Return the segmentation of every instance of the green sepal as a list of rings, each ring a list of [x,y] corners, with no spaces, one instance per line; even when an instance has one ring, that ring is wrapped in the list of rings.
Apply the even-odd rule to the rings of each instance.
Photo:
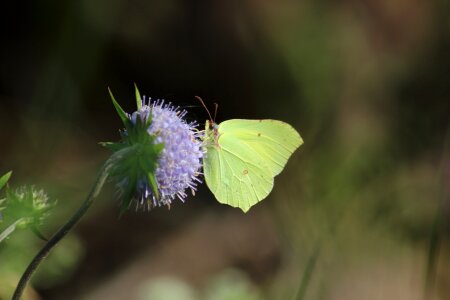
[[[113,103],[114,106],[117,112],[125,127],[127,128],[131,126],[131,122],[128,117],[126,113],[119,104],[114,97],[110,88],[108,87],[109,94]]]
[[[0,190],[4,187],[10,178],[12,174],[12,171],[10,171],[8,172],[1,177],[0,178]]]
[[[160,198],[157,182],[156,177],[154,173],[148,173],[147,176],[148,183],[152,190],[152,191],[156,198],[157,199],[159,200]]]
[[[100,145],[114,152],[119,150],[123,148],[123,145],[121,143],[107,142],[99,142]]]
[[[46,242],[48,242],[48,240],[39,230],[36,225],[32,225],[30,228],[33,233],[40,239]]]
[[[134,84],[135,88],[135,92],[137,108],[138,112],[141,109],[142,105],[142,99],[140,93],[136,84],[135,82]]]

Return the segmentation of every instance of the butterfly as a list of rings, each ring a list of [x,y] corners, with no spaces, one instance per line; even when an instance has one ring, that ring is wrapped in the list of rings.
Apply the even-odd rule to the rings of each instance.
[[[205,155],[203,161],[203,170],[206,184],[220,203],[239,208],[246,212],[254,205],[268,196],[274,186],[274,177],[283,170],[289,158],[299,146],[304,143],[300,135],[291,125],[281,121],[269,119],[254,120],[242,119],[233,119],[217,124],[212,120],[206,121],[204,137]]]

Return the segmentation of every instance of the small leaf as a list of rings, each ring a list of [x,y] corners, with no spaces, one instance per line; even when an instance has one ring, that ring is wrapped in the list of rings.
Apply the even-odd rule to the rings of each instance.
[[[136,83],[134,83],[135,89],[136,100],[137,106],[137,110],[139,111],[141,109],[142,105],[142,99],[141,97],[138,89]]]
[[[125,126],[129,126],[129,124],[130,120],[128,118],[126,113],[115,99],[109,87],[108,86],[108,90],[114,106],[118,114]]]
[[[10,171],[1,177],[0,178],[0,191],[3,188],[10,178],[12,174],[12,171]]]

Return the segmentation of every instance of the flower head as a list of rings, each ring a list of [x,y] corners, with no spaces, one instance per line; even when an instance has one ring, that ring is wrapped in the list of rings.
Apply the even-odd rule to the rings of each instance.
[[[42,190],[38,190],[33,186],[22,186],[16,190],[8,189],[6,191],[6,196],[5,201],[6,207],[3,212],[7,216],[14,220],[22,219],[18,225],[22,227],[33,226],[37,226],[41,224],[44,219],[48,216],[49,210],[55,206],[55,202],[50,202],[46,193]]]
[[[173,200],[177,198],[184,202],[187,195],[186,190],[190,189],[194,193],[200,175],[201,161],[203,155],[202,146],[195,122],[189,123],[183,120],[187,112],[162,101],[146,101],[136,92],[137,103],[138,109],[130,115],[125,113],[123,120],[126,128],[122,133],[122,139],[120,143],[107,144],[107,146],[115,151],[112,157],[113,167],[112,174],[117,180],[122,196],[122,208],[126,210],[134,199],[137,208],[149,209],[163,205],[170,206]]]
[[[136,124],[136,119],[141,118],[144,122],[151,115],[152,121],[147,131],[149,135],[155,136],[155,143],[161,144],[165,145],[159,156],[157,162],[157,166],[155,174],[160,198],[158,200],[152,192],[151,187],[147,185],[145,180],[140,182],[138,188],[140,204],[145,204],[146,201],[151,200],[153,206],[168,205],[177,197],[183,202],[187,195],[185,189],[190,189],[194,192],[196,188],[196,182],[201,181],[198,179],[202,155],[201,146],[196,129],[196,123],[187,123],[183,118],[187,112],[174,107],[161,101],[150,103],[150,99],[146,105],[144,99],[142,107],[131,115],[132,122]]]

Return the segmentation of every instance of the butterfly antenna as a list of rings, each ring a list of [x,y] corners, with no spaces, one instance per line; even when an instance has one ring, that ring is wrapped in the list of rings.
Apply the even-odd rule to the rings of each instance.
[[[204,102],[201,98],[202,97],[196,96],[195,97],[196,99],[201,102],[202,106],[204,107],[208,114],[211,122],[213,122],[212,116],[211,116],[210,112],[206,106]]]
[[[214,119],[213,118],[214,122],[215,122],[217,114],[218,108],[218,104],[216,103],[214,103],[215,106]]]

